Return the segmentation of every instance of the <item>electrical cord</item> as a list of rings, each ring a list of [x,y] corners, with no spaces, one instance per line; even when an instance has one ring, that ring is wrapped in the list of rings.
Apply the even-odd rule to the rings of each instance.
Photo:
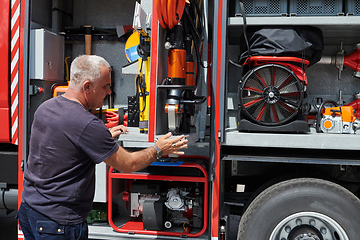
[[[189,6],[186,6],[184,11],[186,12],[185,16],[187,16],[187,20],[186,23],[188,23],[189,21],[190,29],[191,33],[188,33],[188,34],[194,42],[194,46],[197,62],[201,67],[205,69],[210,67],[211,63],[206,66],[205,65],[201,60],[201,54],[199,49],[200,47],[200,43],[204,40],[201,36],[201,35],[203,31],[203,24],[201,15],[200,8],[196,2],[195,0],[191,0],[192,3],[195,7],[198,14],[200,24],[199,31],[195,26],[195,22],[192,17],[189,9],[193,9],[193,15],[195,15],[195,10]]]

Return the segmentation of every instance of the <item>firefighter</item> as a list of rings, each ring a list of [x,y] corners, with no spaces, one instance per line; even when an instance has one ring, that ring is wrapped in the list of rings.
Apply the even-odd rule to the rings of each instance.
[[[95,190],[95,165],[104,162],[120,171],[129,173],[145,168],[163,154],[185,154],[180,150],[187,147],[187,141],[183,135],[170,139],[171,132],[159,138],[153,146],[138,152],[129,152],[120,146],[114,139],[122,133],[128,133],[127,127],[118,126],[108,130],[101,119],[90,113],[90,109],[102,108],[104,98],[111,93],[110,86],[111,82],[108,62],[101,57],[92,55],[84,55],[76,58],[71,64],[69,86],[65,94],[46,101],[36,110],[31,130],[29,155],[24,174],[22,201],[18,214],[19,223],[26,239],[44,239],[48,240],[57,239],[88,239],[88,229],[86,219],[91,209]]]

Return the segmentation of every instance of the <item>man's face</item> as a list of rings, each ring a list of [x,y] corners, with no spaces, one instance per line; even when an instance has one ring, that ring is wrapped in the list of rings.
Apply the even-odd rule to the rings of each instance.
[[[101,74],[101,78],[95,83],[91,83],[90,92],[90,94],[88,100],[89,108],[92,109],[100,108],[103,106],[103,102],[106,96],[111,94],[111,88],[110,90],[111,83],[111,79],[109,69],[105,67],[101,67],[100,70]]]

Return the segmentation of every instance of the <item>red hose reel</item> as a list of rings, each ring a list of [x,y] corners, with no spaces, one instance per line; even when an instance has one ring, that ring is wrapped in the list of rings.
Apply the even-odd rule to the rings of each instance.
[[[167,29],[171,29],[181,20],[184,10],[186,0],[156,0],[156,9],[159,22],[162,28]]]

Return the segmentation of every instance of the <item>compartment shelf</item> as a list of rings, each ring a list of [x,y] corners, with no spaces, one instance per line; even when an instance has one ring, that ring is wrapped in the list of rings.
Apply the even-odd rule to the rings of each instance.
[[[290,17],[246,17],[247,26],[251,26],[260,25],[264,26],[277,25],[309,25],[317,27],[323,31],[324,43],[327,45],[340,45],[340,41],[343,40],[345,45],[356,45],[360,40],[360,16],[294,16]],[[240,37],[243,32],[243,17],[228,17],[228,37],[230,45],[238,45]]]
[[[302,17],[296,16],[292,16],[290,17],[247,17],[246,19],[247,25],[303,25],[326,26],[354,26],[359,25],[360,20],[360,16],[300,16]],[[228,17],[228,26],[234,26],[243,25],[243,17]]]
[[[358,144],[360,137],[359,131],[357,134],[334,134],[316,133],[315,128],[310,128],[311,132],[303,134],[289,134],[269,133],[239,132],[237,129],[229,128],[226,129],[225,142],[221,145],[228,146],[237,146],[260,147],[267,146],[265,147],[286,148],[317,149],[342,150],[360,150],[360,145]]]
[[[129,133],[125,134],[121,134],[118,139],[118,142],[120,142],[121,146],[125,147],[134,148],[146,148],[154,145],[154,143],[148,141],[148,134],[141,133],[139,132],[139,128],[135,127],[128,127]],[[191,133],[187,134],[184,134],[186,138],[187,140],[188,138],[188,145],[193,144],[198,140],[197,134],[195,133]],[[155,137],[155,141],[159,138],[164,135],[156,135]],[[169,138],[172,138],[177,136],[173,136]]]

